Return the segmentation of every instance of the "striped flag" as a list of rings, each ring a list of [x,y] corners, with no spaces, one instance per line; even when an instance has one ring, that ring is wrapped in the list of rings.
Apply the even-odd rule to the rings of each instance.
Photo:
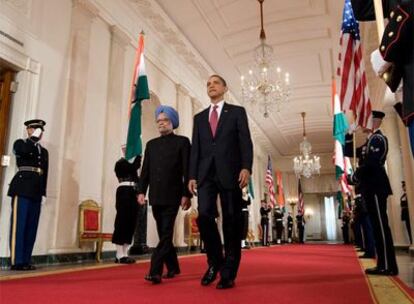
[[[355,117],[356,122],[360,126],[368,128],[372,128],[372,114],[368,88],[362,52],[362,48],[360,39],[359,24],[355,17],[352,9],[351,0],[345,0],[341,35],[340,42],[340,47],[338,75],[341,77],[340,92],[340,97],[341,105],[343,110],[351,110]]]
[[[304,198],[301,185],[301,181],[299,177],[298,182],[298,214],[304,215]]]
[[[347,120],[342,110],[341,111],[340,101],[336,91],[336,84],[333,78],[332,85],[333,107],[334,116],[333,123],[333,135],[335,142],[335,150],[334,158],[335,166],[336,178],[338,181],[345,170],[344,155],[343,151],[345,143],[345,135],[349,127]]]
[[[273,207],[271,208],[275,207],[276,203],[275,194],[274,184],[273,173],[270,155],[268,157],[268,163],[266,172],[265,181],[266,184],[268,189],[268,193],[270,201],[270,205]]]
[[[146,77],[144,58],[144,35],[142,32],[139,37],[138,46],[136,53],[136,58],[129,102],[129,122],[125,158],[128,160],[134,159],[138,155],[142,155],[141,122],[141,117],[142,111],[141,106],[141,102],[150,98],[147,76]]]
[[[280,208],[284,208],[285,206],[284,190],[283,189],[282,175],[280,171],[276,171],[276,176],[277,194],[277,201]]]
[[[255,198],[254,195],[254,190],[252,177],[250,175],[248,186],[248,194],[252,200]]]

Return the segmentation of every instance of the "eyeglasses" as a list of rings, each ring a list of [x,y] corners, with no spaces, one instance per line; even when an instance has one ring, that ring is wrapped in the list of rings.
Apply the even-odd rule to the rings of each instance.
[[[164,119],[158,119],[157,118],[156,123],[160,124],[158,123],[167,123],[171,121],[167,118],[162,118]]]

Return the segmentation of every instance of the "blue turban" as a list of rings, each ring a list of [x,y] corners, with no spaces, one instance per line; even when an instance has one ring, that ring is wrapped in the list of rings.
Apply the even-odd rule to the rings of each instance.
[[[179,117],[178,112],[172,107],[163,105],[159,105],[161,106],[158,106],[155,112],[155,119],[157,119],[159,115],[159,114],[164,113],[168,118],[171,122],[174,130],[175,129],[178,128],[179,124]]]

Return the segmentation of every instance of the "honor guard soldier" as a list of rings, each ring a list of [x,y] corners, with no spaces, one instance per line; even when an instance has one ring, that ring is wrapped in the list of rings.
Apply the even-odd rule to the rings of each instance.
[[[249,212],[248,207],[251,203],[251,201],[250,196],[249,196],[247,187],[242,188],[242,202],[241,200],[242,208],[242,222],[241,240],[242,238],[241,245],[242,249],[250,249],[250,246],[246,244],[246,238],[248,233],[249,219]]]
[[[304,237],[305,221],[304,216],[301,212],[297,214],[296,218],[297,226],[299,237],[299,243],[303,244],[304,242]]]
[[[28,138],[16,140],[13,146],[13,151],[16,156],[16,160],[18,171],[13,178],[9,187],[8,194],[12,199],[11,233],[10,240],[11,270],[35,270],[36,268],[31,263],[31,257],[36,237],[41,207],[42,196],[46,196],[46,192],[48,171],[48,151],[39,144],[44,130],[45,122],[39,119],[34,119],[25,122]]]
[[[288,243],[292,243],[293,226],[293,218],[291,214],[291,212],[289,212],[288,215],[287,219],[288,235]]]
[[[116,254],[115,263],[128,264],[136,263],[134,259],[128,257],[128,248],[132,241],[136,225],[138,213],[138,206],[137,201],[138,191],[137,186],[138,180],[138,174],[137,172],[141,164],[141,156],[137,155],[131,163],[123,157],[118,160],[115,165],[115,173],[118,179],[119,183],[116,193],[116,214],[112,241],[116,246]]]
[[[365,132],[369,132],[370,134],[365,145],[365,154],[361,163],[352,176],[352,181],[358,184],[362,195],[365,200],[368,211],[373,227],[374,236],[377,256],[377,267],[366,269],[366,274],[389,275],[398,275],[398,270],[393,241],[390,228],[388,224],[387,207],[387,197],[392,194],[392,189],[384,166],[388,151],[388,140],[379,129],[383,118],[385,114],[379,111],[372,111],[373,117],[373,131],[366,129]]]
[[[270,245],[268,241],[268,232],[269,222],[268,213],[270,212],[270,208],[268,206],[266,202],[266,200],[262,200],[261,203],[260,213],[261,217],[262,237],[262,245],[264,246],[268,246]]]
[[[283,213],[279,206],[277,206],[274,211],[274,215],[276,232],[276,244],[281,244],[281,240],[283,231]]]

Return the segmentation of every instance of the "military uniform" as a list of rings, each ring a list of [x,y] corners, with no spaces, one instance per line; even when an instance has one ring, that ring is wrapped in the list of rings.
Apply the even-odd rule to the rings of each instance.
[[[282,235],[283,231],[283,214],[282,210],[278,207],[276,209],[275,207],[274,215],[276,231],[276,242],[277,244],[281,244]]]
[[[390,69],[382,76],[393,92],[395,91],[400,83],[401,79],[403,80],[403,102],[401,110],[399,113],[403,121],[409,130],[411,141],[411,148],[414,156],[414,58],[414,49],[413,45],[414,25],[414,1],[410,0],[383,0],[384,17],[388,18],[389,22],[385,28],[379,49],[384,60],[393,63]],[[368,21],[375,20],[375,14],[373,0],[352,0],[352,4],[357,21]]]
[[[297,214],[296,218],[298,233],[299,231],[299,243],[304,243],[304,237],[305,221],[304,216],[301,214]]]
[[[409,237],[411,245],[412,243],[412,237],[410,221],[409,214],[408,202],[407,198],[407,194],[404,192],[400,199],[401,215],[401,219],[404,223],[405,222],[407,230]]]
[[[287,218],[288,235],[288,243],[292,243],[293,227],[293,219],[290,213]]]
[[[360,190],[365,200],[368,211],[373,227],[377,257],[377,265],[376,269],[367,270],[367,273],[378,274],[394,275],[398,274],[398,268],[396,260],[393,241],[390,229],[388,224],[387,207],[387,197],[393,193],[384,166],[388,151],[388,143],[387,139],[380,130],[377,130],[371,134],[365,146],[365,153],[361,165],[353,175],[352,180],[359,185]]]
[[[137,220],[138,210],[137,197],[137,184],[139,180],[137,171],[140,167],[141,161],[141,157],[137,156],[132,163],[128,162],[125,158],[121,158],[116,162],[114,170],[120,184],[119,185],[116,192],[116,209],[117,211],[114,226],[114,231],[112,239],[112,243],[119,245],[131,244]]]
[[[18,171],[13,178],[10,184],[8,192],[8,196],[12,197],[12,206],[10,244],[11,265],[13,270],[32,270],[36,268],[31,263],[31,257],[36,237],[41,208],[42,196],[46,196],[47,181],[48,173],[48,151],[39,144],[39,137],[32,136],[26,139],[19,139],[14,142],[13,151],[16,156],[16,160]],[[45,122],[37,119],[24,122],[28,129],[31,128],[35,129],[39,128],[43,130]]]
[[[263,246],[267,246],[269,245],[268,240],[268,232],[269,222],[268,213],[270,212],[270,208],[266,207],[261,207],[260,210],[261,218],[262,236],[262,244]]]
[[[249,196],[248,195],[246,199],[242,197],[242,223],[241,237],[242,243],[242,248],[248,249],[250,247],[245,244],[245,240],[247,236],[248,232],[249,220],[249,212],[248,207],[251,203],[251,200]]]

